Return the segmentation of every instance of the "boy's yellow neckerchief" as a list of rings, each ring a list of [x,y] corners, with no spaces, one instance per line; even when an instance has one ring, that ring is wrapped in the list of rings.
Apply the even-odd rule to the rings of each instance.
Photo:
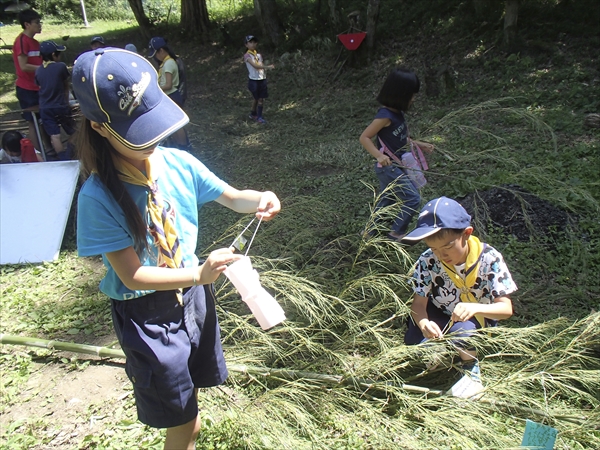
[[[471,290],[475,284],[477,279],[481,258],[486,245],[481,242],[476,236],[471,235],[467,242],[469,249],[465,265],[465,280],[451,267],[447,265],[442,261],[442,265],[447,275],[461,292],[460,297],[461,302],[470,303],[477,303],[478,301],[472,293]],[[474,316],[481,326],[481,328],[485,328],[485,318],[479,313]],[[452,326],[452,321],[449,322],[448,329]]]
[[[157,178],[154,177],[152,169],[156,167],[158,163],[157,158],[151,157],[145,160],[145,166],[146,176],[131,164],[120,157],[113,154],[112,158],[120,180],[130,184],[147,187],[149,191],[147,207],[150,220],[149,228],[153,232],[152,234],[158,241],[160,249],[160,255],[167,267],[174,268],[179,268],[184,267],[181,248],[174,223],[164,207],[162,199],[158,190]],[[181,289],[177,289],[177,296],[178,300],[182,305]]]
[[[43,61],[43,67],[45,68],[50,64],[55,63],[55,61]]]
[[[256,63],[257,63],[261,62],[259,61],[258,54],[256,50],[252,50],[248,49],[246,53],[252,55]]]

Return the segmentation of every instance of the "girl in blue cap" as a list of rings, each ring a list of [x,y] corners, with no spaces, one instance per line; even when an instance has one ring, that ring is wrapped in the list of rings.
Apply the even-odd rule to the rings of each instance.
[[[185,76],[180,70],[178,62],[179,58],[167,43],[163,37],[153,37],[149,43],[148,57],[154,59],[158,65],[158,79],[160,88],[182,109],[185,103],[185,99],[183,95],[184,90]],[[191,150],[191,145],[185,128],[182,127],[175,131],[172,136],[175,144],[178,148],[185,150]]]
[[[198,234],[198,210],[204,203],[215,201],[239,213],[255,213],[265,220],[271,220],[280,211],[280,202],[273,192],[239,191],[218,178],[193,156],[185,152],[157,146],[158,142],[188,122],[187,116],[159,87],[155,70],[143,57],[120,49],[108,48],[82,54],[73,68],[73,87],[85,117],[79,133],[79,149],[83,175],[86,180],[79,193],[77,243],[80,256],[102,255],[107,272],[99,287],[110,298],[114,328],[126,357],[126,372],[133,386],[139,420],[149,426],[167,429],[165,449],[193,449],[199,429],[197,389],[221,384],[227,377],[215,307],[214,293],[211,285],[230,263],[240,258],[229,248],[214,250],[202,265],[195,254]]]

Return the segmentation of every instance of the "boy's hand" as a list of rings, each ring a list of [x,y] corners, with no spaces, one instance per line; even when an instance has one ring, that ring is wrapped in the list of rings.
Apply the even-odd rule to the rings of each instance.
[[[479,313],[479,303],[465,303],[461,302],[456,305],[454,309],[451,317],[454,322],[463,322],[467,321],[473,317],[474,315]]]
[[[427,319],[425,319],[419,324],[424,337],[429,339],[440,338],[444,335],[443,334],[437,323],[434,322]]]
[[[419,147],[426,153],[430,154],[434,151],[435,147],[433,144],[427,143],[421,142],[423,143],[419,143]]]
[[[240,259],[243,255],[233,254],[234,248],[221,248],[223,249],[218,249],[211,252],[205,262],[198,267],[197,285],[212,284],[227,267],[227,265]]]
[[[266,191],[262,193],[259,204],[257,210],[256,217],[259,218],[262,216],[262,220],[268,221],[275,217],[280,211],[281,207],[280,202],[278,198],[274,193],[269,191]]]

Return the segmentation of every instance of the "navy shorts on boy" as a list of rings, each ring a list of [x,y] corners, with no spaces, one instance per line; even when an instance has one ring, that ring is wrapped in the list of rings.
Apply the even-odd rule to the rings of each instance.
[[[54,108],[46,108],[40,109],[40,117],[45,131],[50,135],[58,135],[61,131],[60,127],[62,126],[65,132],[69,135],[75,134],[75,124],[70,107],[56,107]]]
[[[183,308],[178,302],[175,291],[160,291],[129,301],[111,300],[113,322],[120,344],[126,356],[126,372],[133,385],[138,418],[143,423],[156,428],[168,428],[183,425],[194,419],[198,413],[198,404],[195,393],[195,388],[213,387],[223,383],[228,375],[220,339],[220,330],[216,313],[213,286],[194,286],[184,291]]]
[[[252,94],[254,99],[258,100],[259,99],[264,99],[268,98],[267,79],[260,80],[248,79],[248,88]]]
[[[17,85],[16,90],[16,95],[21,109],[25,109],[37,106],[39,105],[39,92],[31,90],[25,89]],[[27,121],[33,121],[33,114],[29,111],[24,111],[22,114],[22,118]]]

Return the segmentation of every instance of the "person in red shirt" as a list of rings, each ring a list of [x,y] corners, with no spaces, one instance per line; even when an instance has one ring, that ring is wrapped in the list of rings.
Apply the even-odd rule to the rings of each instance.
[[[34,9],[28,9],[20,12],[18,16],[23,32],[18,35],[13,46],[13,60],[15,65],[17,78],[16,83],[16,95],[22,110],[39,105],[39,97],[38,93],[39,89],[35,82],[35,72],[42,63],[42,57],[40,51],[40,44],[34,37],[36,34],[41,33],[42,28],[41,17]],[[33,115],[29,111],[25,111],[22,115],[25,120],[29,123],[28,135],[32,141],[35,148],[40,148],[35,128]]]

